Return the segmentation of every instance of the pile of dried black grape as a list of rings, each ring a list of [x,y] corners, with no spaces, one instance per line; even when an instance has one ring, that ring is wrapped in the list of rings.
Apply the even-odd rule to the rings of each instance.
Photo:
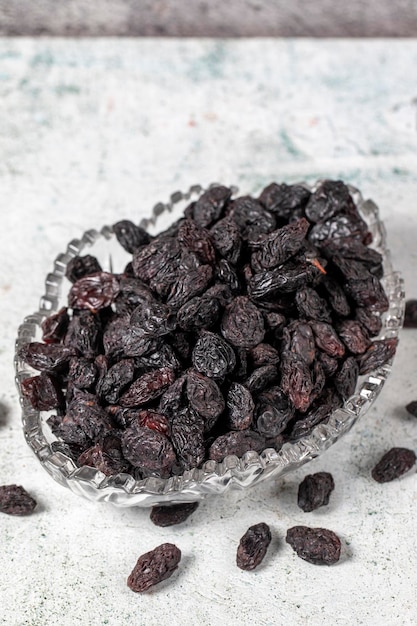
[[[165,478],[202,465],[207,459],[222,461],[225,456],[273,448],[306,435],[354,392],[359,374],[365,374],[389,361],[396,351],[397,339],[374,340],[381,328],[381,314],[388,309],[388,300],[380,281],[383,271],[381,254],[369,247],[372,238],[344,182],[324,181],[313,194],[302,185],[269,184],[257,199],[247,196],[232,199],[231,189],[221,186],[213,187],[186,208],[184,217],[155,237],[126,219],[113,226],[118,241],[133,257],[121,274],[103,272],[97,259],[89,255],[74,258],[68,265],[67,276],[72,283],[67,306],[43,321],[43,342],[23,345],[19,357],[41,373],[22,382],[22,393],[36,409],[56,412],[48,421],[53,433],[68,445],[69,452],[78,464],[93,466],[107,475],[128,472],[138,479],[154,476]]]
[[[42,323],[43,342],[23,345],[19,357],[41,373],[22,381],[22,393],[36,410],[55,412],[48,420],[53,433],[66,443],[70,455],[80,465],[92,466],[107,475],[128,472],[138,479],[154,476],[165,478],[202,465],[206,459],[223,460],[226,455],[276,448],[306,435],[354,392],[358,377],[383,365],[395,355],[397,339],[375,340],[382,328],[381,315],[389,306],[381,282],[383,271],[381,255],[370,247],[372,238],[344,182],[324,181],[313,194],[301,185],[269,184],[257,199],[248,196],[232,199],[231,189],[221,186],[211,188],[185,210],[185,216],[155,238],[126,219],[113,226],[116,237],[133,258],[121,274],[104,273],[95,256],[76,257],[68,264],[67,277],[72,283],[67,306]],[[310,563],[332,565],[340,559],[341,541],[331,529],[295,526],[287,531],[286,540],[299,556]],[[181,560],[181,550],[167,542],[140,557],[126,582],[133,591],[142,592],[172,575]],[[237,546],[236,565],[243,570],[253,570],[263,561],[272,538],[269,526],[262,522],[249,527]],[[307,513],[327,504],[335,485],[331,474],[322,472],[306,476],[298,488],[298,506]],[[389,482],[408,472],[417,460],[413,450],[392,447],[371,471],[376,482]],[[13,515],[32,514],[37,502],[19,485],[0,486],[0,511]],[[153,507],[150,518],[154,524],[164,527],[182,523],[196,510],[198,503]],[[407,303],[406,326],[417,326],[417,301]],[[410,402],[406,410],[417,416],[417,402]]]

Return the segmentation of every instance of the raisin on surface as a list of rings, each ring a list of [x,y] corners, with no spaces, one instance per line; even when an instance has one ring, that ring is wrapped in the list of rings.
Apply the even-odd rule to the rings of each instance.
[[[310,563],[320,565],[331,565],[339,561],[341,549],[341,543],[339,538],[333,531],[322,528],[312,528],[300,525],[288,529],[286,536],[286,540],[299,557]]]
[[[417,300],[411,299],[406,301],[405,305],[404,328],[417,328]]]
[[[411,402],[407,404],[405,408],[409,414],[415,417],[417,417],[417,401],[411,401]]]
[[[373,479],[378,482],[381,483],[389,482],[398,478],[410,470],[416,462],[416,455],[413,451],[406,448],[395,447],[391,449],[385,454],[383,456],[373,469],[371,473]]]
[[[182,523],[187,520],[190,515],[198,508],[199,504],[198,502],[194,502],[190,503],[182,503],[164,506],[155,506],[151,508],[150,519],[155,525],[162,527],[166,527]]]
[[[21,486],[11,484],[13,485],[6,485],[0,486],[0,512],[15,516],[21,516],[31,514],[35,508],[37,504],[36,500],[30,496],[28,492]]]
[[[272,538],[269,526],[265,523],[259,523],[248,528],[248,529],[241,539],[237,550],[236,561],[238,567],[243,570],[253,570],[263,561]]]
[[[331,493],[334,489],[334,481],[332,475],[327,472],[317,472],[317,473],[306,476],[300,484],[298,490],[298,506],[305,512],[310,512],[320,507],[328,504]]]
[[[135,592],[143,592],[171,576],[177,568],[181,558],[181,551],[173,544],[169,543],[165,543],[146,553],[140,556],[127,581],[128,587]]]

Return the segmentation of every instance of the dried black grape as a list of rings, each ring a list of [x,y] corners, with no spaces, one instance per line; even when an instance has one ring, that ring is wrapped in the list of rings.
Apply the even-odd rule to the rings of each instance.
[[[260,203],[268,210],[273,213],[278,217],[283,219],[288,220],[301,209],[302,210],[310,198],[311,192],[301,185],[291,185],[271,183],[262,192],[259,198]]]
[[[156,525],[162,527],[166,527],[182,523],[187,520],[190,515],[196,510],[199,504],[198,502],[192,502],[190,503],[186,502],[182,503],[164,506],[154,506],[151,511],[150,516],[150,520]]]
[[[220,304],[218,299],[214,297],[212,298],[208,297],[207,293],[203,296],[196,296],[183,305],[178,311],[177,316],[178,325],[184,330],[191,331],[197,331],[201,329],[207,329],[213,326],[218,320],[220,313]]]
[[[132,254],[140,247],[149,243],[150,238],[148,233],[144,229],[128,220],[123,220],[113,224],[113,230],[120,245],[128,252]]]
[[[20,358],[36,370],[52,373],[61,371],[67,367],[71,358],[76,355],[76,351],[72,348],[64,346],[60,344],[44,344],[37,342],[33,342],[24,345],[20,348],[18,354]]]
[[[328,504],[331,493],[334,489],[334,481],[332,475],[327,472],[318,472],[314,474],[307,475],[300,484],[298,490],[298,506],[305,512],[310,512]]]
[[[66,272],[66,276],[69,281],[73,283],[77,282],[79,279],[91,274],[93,274],[103,271],[98,261],[94,256],[90,255],[86,255],[84,256],[77,256],[70,260],[67,265]]]
[[[328,302],[336,314],[341,317],[345,317],[349,315],[351,311],[351,309],[345,293],[342,286],[334,279],[328,275],[325,275],[322,280],[321,285],[326,291]]]
[[[64,397],[58,379],[46,373],[41,373],[41,375],[24,379],[21,384],[22,396],[27,399],[34,408],[40,411],[46,411],[62,407],[64,403]]]
[[[145,373],[132,383],[128,389],[121,396],[119,401],[122,407],[131,407],[143,405],[150,401],[159,397],[167,387],[172,384],[175,379],[175,374],[173,370],[169,368],[164,367],[159,369]]]
[[[320,565],[331,565],[340,560],[341,544],[339,537],[331,530],[320,528],[311,528],[304,526],[296,526],[287,530],[286,541],[292,548],[300,558],[310,563]]]
[[[352,354],[363,354],[371,344],[368,334],[362,325],[357,320],[343,320],[337,327],[337,332],[342,341]]]
[[[310,325],[306,323],[298,321],[294,321],[287,326],[284,332],[284,343],[283,350],[285,353],[288,349],[293,353],[299,355],[309,366],[315,361],[316,350],[314,337],[312,329]]]
[[[189,251],[195,254],[201,263],[206,264],[213,264],[215,261],[215,253],[210,236],[209,231],[199,226],[193,221],[188,219],[183,221],[178,231],[177,238],[179,243]]]
[[[265,446],[265,438],[256,432],[246,428],[246,430],[232,431],[218,437],[211,445],[209,449],[209,459],[221,462],[227,455],[235,455],[239,457],[243,456],[244,453],[252,450],[256,452],[261,452]]]
[[[384,365],[390,360],[392,359],[395,354],[398,343],[398,338],[389,338],[386,339],[375,341],[369,346],[365,353],[357,357],[360,375],[367,374]]]
[[[310,397],[314,386],[311,372],[309,367],[305,360],[295,353],[285,353],[280,363],[281,379],[281,388],[291,401],[295,408],[305,412],[311,403]]]
[[[279,362],[280,358],[280,354],[278,350],[271,345],[266,343],[260,343],[253,348],[249,352],[252,363],[255,368],[260,367],[266,365],[275,365]]]
[[[13,485],[4,485],[0,486],[0,512],[3,513],[15,516],[21,516],[31,514],[35,508],[37,504],[36,500],[21,486],[12,484]]]
[[[405,307],[404,328],[417,328],[417,300],[414,299],[406,300]]]
[[[76,281],[71,288],[68,297],[68,306],[74,309],[86,309],[95,312],[112,304],[119,292],[119,281],[113,274],[106,272],[98,272],[83,277]]]
[[[167,300],[167,304],[174,309],[177,309],[181,307],[188,301],[195,296],[200,294],[205,291],[212,279],[213,273],[212,267],[209,265],[202,265],[190,271],[185,274],[180,276],[173,285],[169,293]]]
[[[170,419],[171,419],[183,408],[185,408],[185,391],[186,377],[182,376],[176,380],[164,391],[160,398],[159,405],[159,411]]]
[[[273,268],[284,263],[302,248],[309,227],[309,223],[304,217],[277,230],[270,234],[259,237],[253,242],[250,242],[250,246],[254,251],[251,258],[251,264],[255,271],[260,271]]]
[[[171,442],[166,436],[147,427],[140,426],[138,422],[134,421],[123,433],[121,439],[122,450],[124,456],[133,466],[150,470],[159,470],[170,469],[176,461],[175,453]]]
[[[409,414],[415,417],[417,417],[417,401],[411,401],[411,402],[407,404],[405,408]]]
[[[233,266],[225,259],[221,259],[218,263],[216,273],[217,279],[223,283],[228,286],[232,294],[237,294],[242,292],[242,288],[237,274]]]
[[[308,238],[311,243],[319,247],[326,246],[328,240],[337,240],[346,238],[353,239],[363,242],[368,240],[369,236],[367,225],[360,216],[339,214],[334,217],[326,221],[318,223],[310,230]]]
[[[109,433],[103,437],[101,441],[83,452],[78,458],[78,463],[83,466],[84,465],[96,468],[107,476],[128,472],[130,466],[128,461],[123,457],[121,439],[113,433]]]
[[[41,323],[42,333],[42,339],[44,343],[59,343],[63,338],[67,330],[70,319],[66,307],[63,307],[56,313],[49,316]]]
[[[417,458],[413,450],[405,448],[394,447],[389,450],[380,460],[373,469],[371,474],[373,479],[378,482],[381,483],[389,482],[398,478],[410,470],[416,462]]]
[[[138,334],[142,334],[152,337],[157,337],[162,336],[171,332],[176,328],[176,318],[169,307],[157,301],[150,301],[139,305],[134,310],[130,317],[130,324],[134,332]]]
[[[189,470],[199,466],[203,462],[205,457],[204,434],[205,426],[204,419],[190,408],[185,408],[174,415],[171,421],[171,441],[181,466],[182,470]]]
[[[325,300],[319,296],[317,292],[310,287],[305,287],[297,291],[295,299],[300,318],[331,323],[331,312]]]
[[[147,354],[135,358],[135,366],[139,369],[153,369],[168,368],[176,371],[181,368],[180,362],[173,348],[167,343],[162,342],[155,347],[155,350],[150,350]]]
[[[272,538],[269,526],[264,523],[259,523],[252,526],[251,525],[241,539],[237,551],[236,562],[238,567],[243,570],[253,570],[263,561]]]
[[[236,223],[239,227],[242,237],[246,239],[249,238],[254,239],[257,235],[269,233],[273,231],[276,225],[276,221],[274,215],[268,211],[257,201],[249,196],[243,196],[234,200],[231,204],[231,215]]]
[[[92,390],[96,382],[98,375],[97,367],[94,361],[81,357],[73,357],[70,361],[68,376],[68,380],[76,387],[79,389]]]
[[[194,204],[192,210],[192,216],[197,225],[201,227],[206,227],[220,219],[224,209],[230,199],[232,194],[232,189],[220,185],[211,188],[202,194],[198,200]]]
[[[172,575],[177,568],[181,558],[181,552],[174,544],[166,543],[159,546],[153,550],[140,556],[127,581],[128,587],[135,592],[143,592],[147,590],[151,587],[172,576]]]
[[[187,375],[187,395],[190,405],[198,415],[204,418],[205,422],[205,430],[210,430],[219,416],[222,414],[225,408],[225,401],[221,392],[215,381],[194,370],[190,370]]]
[[[256,429],[262,435],[268,438],[274,438],[281,434],[285,429],[294,415],[295,411],[294,407],[287,395],[283,392],[281,387],[272,387],[260,394],[256,408]]]
[[[192,359],[195,368],[202,373],[212,378],[221,379],[227,374],[234,370],[236,363],[236,357],[234,352],[230,345],[219,336],[209,331],[203,331],[196,343],[193,352]]]
[[[352,208],[353,201],[350,195],[348,187],[341,181],[334,181],[326,180],[311,195],[305,209],[306,216],[312,222],[323,222],[337,215],[343,210]]]
[[[67,332],[64,338],[64,344],[74,349],[87,359],[92,359],[99,353],[101,346],[100,338],[102,327],[101,323],[98,317],[89,311],[81,311],[72,317],[68,327]]]
[[[237,347],[248,348],[252,348],[262,341],[265,333],[264,328],[264,323],[262,314],[256,306],[246,296],[237,296],[226,309],[221,322],[221,330],[223,335],[228,342]]]
[[[313,284],[320,274],[320,270],[315,266],[309,263],[303,262],[296,265],[287,263],[280,267],[270,270],[266,270],[255,274],[248,284],[248,291],[251,298],[258,299],[264,299],[278,293],[284,294],[298,290],[310,284]]]
[[[99,382],[96,389],[96,394],[110,404],[116,404],[121,394],[124,390],[133,380],[135,371],[135,363],[133,359],[123,359],[113,365]]]
[[[382,328],[382,320],[380,315],[378,312],[374,312],[364,308],[358,307],[356,310],[356,318],[359,323],[368,331],[370,337],[374,337],[378,336]]]
[[[336,332],[332,326],[324,322],[311,322],[311,327],[314,333],[316,343],[318,348],[332,357],[341,357],[345,354],[345,349]]]
[[[359,367],[355,358],[353,357],[348,357],[342,364],[340,369],[334,377],[334,385],[341,397],[345,400],[349,398],[355,391],[359,373]]]
[[[261,392],[265,389],[270,386],[277,381],[278,377],[278,370],[276,366],[272,365],[266,365],[255,369],[249,377],[245,380],[245,385],[253,395],[255,395]]]
[[[238,263],[242,247],[242,241],[239,227],[233,219],[229,218],[224,218],[216,223],[210,230],[210,236],[214,247],[220,255],[234,265]]]
[[[226,401],[228,410],[228,416],[227,423],[231,430],[245,430],[251,426],[255,405],[250,391],[244,386],[238,383],[232,383],[228,392]]]

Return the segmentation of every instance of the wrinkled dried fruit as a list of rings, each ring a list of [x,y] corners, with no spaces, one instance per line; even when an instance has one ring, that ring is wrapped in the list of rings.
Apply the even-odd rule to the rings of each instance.
[[[18,516],[31,514],[35,508],[37,503],[22,486],[14,485],[4,485],[0,487],[0,512],[11,515]]]
[[[341,544],[340,539],[333,531],[321,528],[311,528],[304,526],[296,526],[291,528],[287,531],[286,540],[299,557],[310,563],[320,565],[331,565],[337,562],[340,558]]]
[[[237,551],[236,562],[238,567],[243,570],[253,570],[263,561],[272,538],[270,530],[268,525],[264,523],[259,523],[248,528],[248,529],[241,539]]]
[[[187,520],[190,515],[196,510],[199,504],[198,502],[194,502],[190,503],[182,503],[164,506],[154,506],[151,511],[150,516],[151,521],[156,525],[162,527],[166,527],[182,523]]]
[[[143,592],[158,583],[172,576],[178,565],[181,559],[181,551],[173,544],[169,543],[165,543],[146,553],[140,556],[127,581],[128,587],[135,592]]]
[[[299,485],[298,494],[298,506],[305,512],[310,512],[320,507],[328,504],[331,493],[334,489],[334,483],[332,475],[326,472],[318,472],[314,474],[307,475]]]
[[[383,456],[373,469],[371,473],[373,479],[378,482],[381,483],[389,482],[398,478],[410,470],[416,462],[417,457],[414,451],[404,448],[392,448],[385,454]]]

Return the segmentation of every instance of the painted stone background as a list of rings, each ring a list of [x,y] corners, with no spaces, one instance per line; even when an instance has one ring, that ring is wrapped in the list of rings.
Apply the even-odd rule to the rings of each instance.
[[[25,315],[35,310],[53,260],[70,240],[89,228],[126,218],[139,221],[157,201],[167,199],[172,191],[215,181],[238,184],[242,192],[258,192],[267,182],[342,177],[379,203],[395,265],[403,274],[408,295],[417,297],[417,135],[416,96],[417,42],[391,41],[218,40],[95,40],[5,39],[0,42],[0,483],[21,483],[40,501],[36,514],[22,520],[0,515],[0,623],[6,626],[145,625],[180,625],[339,626],[410,626],[416,623],[417,536],[416,531],[417,475],[415,471],[394,484],[378,485],[370,477],[370,470],[382,454],[393,445],[417,448],[417,421],[406,413],[403,405],[416,398],[417,333],[403,330],[394,370],[376,404],[352,431],[320,458],[280,481],[262,484],[250,491],[204,502],[182,527],[167,529],[153,527],[147,510],[121,510],[85,501],[55,483],[41,467],[23,440],[12,366],[15,330]],[[144,596],[135,595],[126,587],[126,579],[139,555],[168,540],[177,544],[185,556],[174,578]],[[343,559],[336,567],[320,568],[299,560],[285,543],[285,530],[296,524],[329,527],[343,538]],[[241,572],[235,565],[236,544],[249,525],[262,521],[270,524],[274,538],[264,565],[254,572]],[[307,472],[332,471],[337,486],[328,507],[306,515],[296,505],[297,485]]]

